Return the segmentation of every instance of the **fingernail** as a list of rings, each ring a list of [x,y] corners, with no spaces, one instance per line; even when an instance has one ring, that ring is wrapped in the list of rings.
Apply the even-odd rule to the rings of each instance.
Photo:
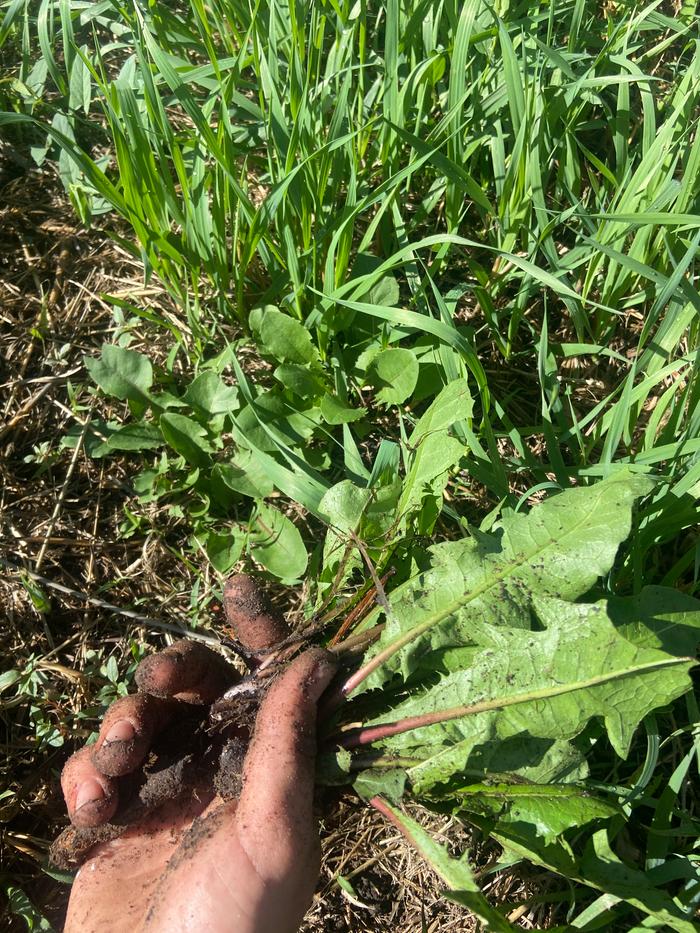
[[[120,720],[114,723],[105,736],[103,742],[108,743],[122,741],[131,741],[135,736],[136,732],[131,722],[127,720]]]
[[[81,783],[78,788],[75,800],[75,809],[78,810],[87,804],[101,801],[105,796],[104,790],[101,784],[95,779],[91,778]]]

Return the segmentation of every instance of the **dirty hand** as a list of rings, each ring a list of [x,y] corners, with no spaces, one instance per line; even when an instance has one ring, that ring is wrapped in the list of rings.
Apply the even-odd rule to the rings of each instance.
[[[259,709],[253,738],[244,761],[242,789],[239,800],[224,800],[209,787],[172,800],[130,825],[120,837],[96,845],[78,873],[72,888],[65,931],[99,931],[208,931],[212,933],[280,933],[297,929],[310,903],[319,872],[319,843],[313,808],[317,700],[335,673],[328,653],[312,648],[294,660],[270,688]],[[117,700],[106,713],[97,742],[73,754],[63,770],[62,785],[70,820],[75,827],[96,827],[108,822],[118,809],[119,786],[140,767],[160,729],[177,722],[178,711],[193,703],[211,703],[222,691],[226,677],[221,656],[193,642],[181,642],[142,661],[141,690],[153,689]]]

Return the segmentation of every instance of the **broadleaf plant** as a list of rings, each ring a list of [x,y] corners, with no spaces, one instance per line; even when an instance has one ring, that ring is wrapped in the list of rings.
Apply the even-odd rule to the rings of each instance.
[[[691,684],[687,673],[695,660],[671,655],[657,649],[639,648],[617,633],[602,604],[578,605],[551,598],[533,599],[537,617],[546,625],[543,631],[480,624],[480,649],[467,670],[443,675],[437,684],[391,708],[395,721],[387,725],[385,714],[368,721],[366,727],[354,736],[353,744],[366,744],[379,739],[386,748],[423,760],[408,772],[416,789],[423,790],[447,781],[467,769],[498,760],[501,742],[509,743],[509,770],[514,773],[533,768],[532,752],[542,740],[571,739],[580,734],[592,717],[602,718],[613,748],[622,758],[627,754],[632,736],[644,715],[685,693]]]
[[[632,527],[635,502],[654,488],[648,479],[622,471],[591,487],[566,489],[527,511],[504,511],[489,533],[472,529],[466,537],[432,546],[424,559],[414,553],[415,571],[367,616],[359,630],[382,633],[340,691],[345,699],[328,734],[337,749],[336,767],[355,777],[355,789],[399,826],[433,862],[434,842],[425,846],[424,831],[394,808],[406,797],[468,821],[520,856],[617,898],[670,928],[683,931],[693,929],[692,907],[658,889],[643,872],[628,867],[615,851],[614,838],[624,824],[628,791],[593,779],[600,748],[625,762],[641,724],[692,689],[691,673],[700,636],[700,602],[673,590],[654,586],[628,598],[602,588]],[[472,893],[458,899],[480,916],[486,929],[501,929]],[[363,501],[346,488],[342,501],[355,504],[356,520]]]
[[[337,588],[358,565],[357,556],[344,562],[345,574],[337,577],[338,562],[344,560],[349,530],[366,541],[373,560],[385,563],[396,547],[416,533],[430,534],[442,510],[444,489],[468,449],[458,428],[472,417],[472,399],[466,380],[458,377],[440,388],[402,444],[382,439],[369,470],[358,453],[358,442],[367,435],[366,408],[356,404],[342,385],[332,386],[318,360],[318,354],[307,327],[270,305],[252,310],[249,325],[264,354],[279,362],[268,385],[252,385],[236,360],[237,347],[228,347],[183,385],[167,367],[155,367],[146,355],[125,346],[104,344],[100,358],[86,358],[87,368],[103,394],[127,403],[134,420],[124,423],[95,419],[63,439],[67,447],[81,441],[90,457],[106,457],[131,452],[154,458],[134,480],[134,489],[143,504],[158,502],[169,517],[182,522],[194,551],[204,552],[215,570],[225,574],[244,552],[274,577],[289,583],[300,579],[310,561],[309,546],[292,520],[268,500],[282,496],[298,504],[317,520],[342,532],[332,547],[332,529],[324,549],[316,540],[311,545],[323,563],[318,589],[320,597],[332,581]],[[343,490],[365,502],[355,527],[350,528],[343,513]],[[377,353],[383,360],[410,360],[410,382],[421,366],[412,352],[395,347]],[[403,384],[402,366],[396,368],[397,387]]]
[[[653,488],[650,479],[620,473],[593,488],[573,489],[551,498],[528,514],[505,512],[499,526],[490,533],[475,531],[471,536],[431,547],[429,564],[393,593],[385,629],[358,673],[348,683],[348,692],[360,692],[383,684],[396,674],[407,680],[426,651],[471,644],[482,638],[491,638],[491,625],[529,629],[532,594],[572,600],[583,595],[612,566],[619,544],[629,535],[633,500]]]

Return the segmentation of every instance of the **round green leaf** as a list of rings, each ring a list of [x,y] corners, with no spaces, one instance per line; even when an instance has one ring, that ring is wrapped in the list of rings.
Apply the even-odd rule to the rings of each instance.
[[[366,300],[373,304],[388,307],[395,307],[399,304],[400,296],[399,287],[395,278],[391,275],[384,275],[371,289]]]
[[[298,529],[286,516],[271,506],[262,504],[253,523],[249,543],[250,554],[271,573],[284,581],[296,580],[304,573],[308,560],[307,552]]]
[[[105,394],[119,399],[143,403],[149,401],[148,394],[153,382],[153,371],[150,361],[145,355],[129,349],[104,343],[100,359],[84,357],[85,365],[93,379]]]
[[[278,365],[274,372],[275,377],[288,389],[302,398],[316,398],[325,392],[325,387],[320,375],[308,368],[299,364],[287,363]]]
[[[196,410],[212,415],[217,414],[224,414],[236,409],[237,405],[238,392],[236,388],[226,385],[218,375],[211,371],[201,372],[188,388],[183,398],[186,403]]]
[[[239,559],[243,546],[243,537],[240,533],[228,532],[221,534],[211,531],[207,534],[206,543],[206,550],[207,556],[213,567],[220,573],[227,573]]]
[[[229,498],[220,494],[219,488],[221,484],[230,490],[251,498],[260,498],[271,494],[274,488],[272,480],[256,458],[250,451],[240,450],[232,462],[216,464],[213,469],[211,475],[212,487],[215,492],[219,492],[217,499]]]
[[[349,480],[343,480],[332,487],[326,492],[319,506],[319,510],[322,516],[329,524],[342,532],[357,531],[362,517],[372,496],[371,490],[358,487]]]
[[[250,327],[262,351],[272,356],[281,362],[288,362],[302,364],[309,363],[317,359],[317,350],[313,344],[308,330],[299,322],[278,310],[273,306],[253,309],[249,318]]]
[[[368,368],[366,382],[375,387],[375,396],[378,401],[388,405],[402,403],[410,396],[414,389],[418,378],[419,366],[416,356],[411,350],[400,348],[390,348],[382,351],[373,358]]]

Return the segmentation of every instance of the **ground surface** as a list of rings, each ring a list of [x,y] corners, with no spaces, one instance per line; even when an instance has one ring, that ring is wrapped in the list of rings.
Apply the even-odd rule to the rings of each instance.
[[[54,176],[34,171],[14,177],[16,167],[6,163],[0,172],[0,405],[0,546],[3,629],[0,670],[5,673],[0,705],[4,733],[0,798],[1,874],[31,899],[25,913],[32,917],[34,908],[58,925],[67,899],[67,884],[45,873],[48,845],[66,822],[58,788],[59,770],[69,754],[90,736],[107,704],[126,689],[137,660],[146,649],[161,647],[170,636],[164,629],[196,623],[216,635],[218,582],[205,576],[195,597],[190,594],[197,569],[174,558],[168,541],[136,532],[126,538],[120,530],[129,498],[129,461],[103,463],[85,456],[83,448],[64,446],[61,438],[70,433],[80,438],[84,419],[99,405],[85,386],[83,355],[95,353],[114,329],[114,309],[104,296],[138,301],[143,308],[157,306],[162,317],[170,313],[169,300],[156,283],[144,286],[139,263],[106,237],[80,228]],[[468,931],[475,928],[463,909],[440,899],[440,882],[419,860],[396,831],[349,795],[340,794],[323,802],[324,861],[318,891],[304,929],[308,931]],[[524,928],[546,928],[551,908],[523,902],[534,892],[557,886],[557,879],[501,874],[488,883],[486,872],[497,854],[493,847],[482,850],[456,822],[443,831],[442,841],[473,844],[472,859],[493,902],[506,903]],[[5,913],[0,928],[25,929],[18,916]],[[42,579],[22,577],[22,568],[32,566]],[[131,616],[109,610],[104,603],[131,610]],[[338,887],[338,874],[349,882],[352,892]]]

